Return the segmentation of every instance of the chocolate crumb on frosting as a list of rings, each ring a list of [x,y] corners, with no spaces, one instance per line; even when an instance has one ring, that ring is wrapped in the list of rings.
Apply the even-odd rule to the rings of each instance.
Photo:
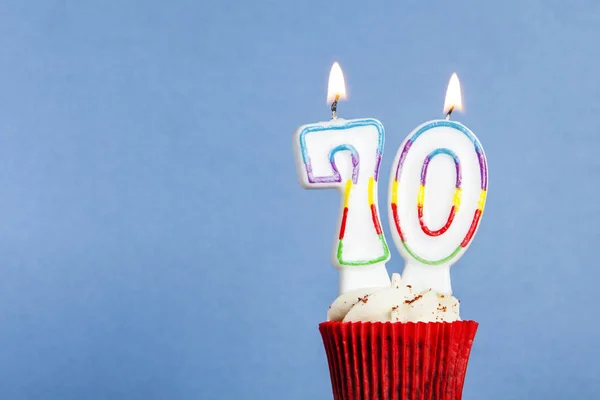
[[[404,303],[407,304],[411,304],[416,301],[423,297],[422,295],[417,295],[416,297],[411,300],[405,300]]]
[[[365,295],[365,296],[361,298],[360,296],[358,299],[358,301],[363,303],[367,303],[368,301],[368,295]]]

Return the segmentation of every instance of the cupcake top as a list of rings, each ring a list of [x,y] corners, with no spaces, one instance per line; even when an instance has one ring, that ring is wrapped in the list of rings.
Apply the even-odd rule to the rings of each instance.
[[[416,291],[409,285],[403,284],[400,274],[393,273],[391,286],[380,288],[367,288],[350,291],[339,296],[328,309],[328,321],[355,322],[450,322],[459,320],[459,302],[455,297],[434,292],[430,289],[423,291]]]

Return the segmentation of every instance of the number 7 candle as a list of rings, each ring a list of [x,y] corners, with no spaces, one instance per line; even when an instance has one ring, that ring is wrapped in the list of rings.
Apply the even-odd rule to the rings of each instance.
[[[339,64],[335,62],[331,69],[328,88],[328,102],[332,102],[332,120],[300,126],[293,136],[293,145],[299,182],[304,189],[336,189],[340,191],[342,199],[337,232],[334,243],[331,262],[340,270],[340,293],[366,287],[381,287],[391,285],[385,264],[389,259],[389,251],[380,223],[377,195],[377,186],[385,136],[383,125],[378,120],[370,118],[347,120],[337,117],[337,101],[346,98],[345,81]]]
[[[452,111],[463,109],[459,78],[453,73],[448,87],[444,109],[447,119],[425,122],[411,132],[400,146],[392,167],[389,195],[389,210],[390,226],[395,244],[406,262],[402,277],[404,281],[418,290],[431,288],[440,293],[451,294],[450,268],[466,250],[476,233],[484,208],[487,192],[487,163],[483,148],[474,133],[461,123],[449,120]]]

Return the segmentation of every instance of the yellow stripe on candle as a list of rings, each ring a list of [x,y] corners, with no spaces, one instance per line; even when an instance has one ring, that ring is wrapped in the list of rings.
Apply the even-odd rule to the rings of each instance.
[[[482,212],[483,212],[486,199],[487,195],[487,190],[482,190],[480,194],[480,196],[478,204],[478,209]]]
[[[347,208],[348,208],[349,199],[350,193],[352,186],[352,180],[348,180],[346,183],[344,194],[344,207]]]
[[[392,189],[391,200],[392,204],[397,204],[397,197],[398,181],[396,180],[394,180],[392,184]]]
[[[418,206],[423,206],[424,202],[424,198],[425,186],[420,184],[418,196],[417,202],[418,200]]]
[[[374,203],[374,186],[375,180],[374,182],[374,177],[370,177],[369,179],[368,186],[368,196],[369,206],[373,205]]]
[[[456,187],[453,199],[453,204],[455,208],[455,212],[457,212],[459,210],[460,206],[462,193],[462,189]]]

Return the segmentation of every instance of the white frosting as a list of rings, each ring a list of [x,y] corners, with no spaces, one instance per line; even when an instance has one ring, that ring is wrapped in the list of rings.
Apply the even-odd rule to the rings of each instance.
[[[328,321],[339,321],[343,320],[346,315],[355,304],[357,303],[358,299],[363,298],[374,292],[376,290],[381,290],[381,288],[362,288],[341,294],[332,304],[329,308],[327,318],[328,316]]]
[[[451,322],[459,320],[459,302],[455,297],[434,292],[430,289],[422,291],[416,291],[402,282],[400,275],[396,273],[392,275],[392,285],[384,288],[367,288],[345,293],[337,298],[330,307],[328,314],[328,321],[358,322]]]

